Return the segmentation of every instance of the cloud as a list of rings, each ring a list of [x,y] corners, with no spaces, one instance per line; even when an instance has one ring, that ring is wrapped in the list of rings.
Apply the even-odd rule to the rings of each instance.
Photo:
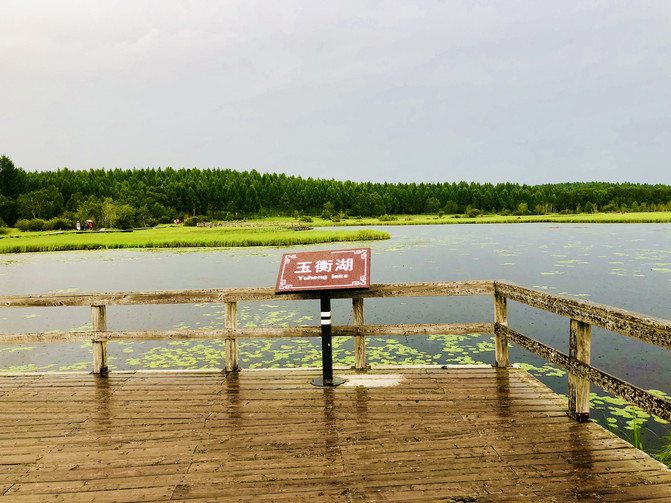
[[[329,2],[74,2],[9,1],[0,20],[0,62],[5,73],[0,100],[0,134],[5,154],[26,169],[145,167],[217,167],[354,180],[423,181],[514,181],[530,183],[582,180],[668,182],[665,165],[671,151],[668,139],[671,123],[671,4],[664,2],[615,3],[598,1],[586,2]]]

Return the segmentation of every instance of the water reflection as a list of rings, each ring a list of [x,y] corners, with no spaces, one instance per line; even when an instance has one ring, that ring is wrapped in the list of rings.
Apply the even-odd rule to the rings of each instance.
[[[95,432],[97,436],[110,435],[114,433],[114,429],[112,425],[113,413],[113,386],[110,382],[110,378],[105,374],[91,376],[94,381],[94,395],[95,399],[91,405],[94,409],[91,417],[95,427]]]
[[[565,478],[566,482],[571,486],[571,494],[575,495],[579,500],[588,500],[594,496],[593,485],[594,487],[594,480],[598,475],[593,472],[593,452],[597,452],[596,447],[592,445],[593,441],[589,432],[589,425],[583,425],[572,423],[568,432],[570,447],[570,451],[566,456],[566,460],[570,467],[570,471]]]
[[[356,417],[357,423],[361,426],[368,424],[368,414],[370,398],[369,394],[365,386],[355,386],[355,403]]]
[[[231,420],[234,427],[238,427],[241,425],[243,416],[240,400],[240,375],[238,371],[225,372],[225,386],[221,394],[223,395],[226,413]]]
[[[510,405],[510,375],[508,369],[502,368],[496,368],[496,395],[498,407],[497,408],[497,413],[498,417],[507,423],[511,416]]]
[[[326,457],[329,462],[334,462],[339,456],[339,449],[338,434],[336,416],[336,402],[335,398],[336,388],[330,387],[321,387],[323,402],[323,430],[324,445],[327,452]]]

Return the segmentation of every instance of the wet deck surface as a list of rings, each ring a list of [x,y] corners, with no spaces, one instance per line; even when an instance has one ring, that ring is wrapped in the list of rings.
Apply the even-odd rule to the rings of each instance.
[[[0,501],[311,501],[671,501],[671,471],[594,423],[578,424],[566,417],[564,402],[523,370],[482,368],[379,369],[363,374],[339,370],[335,372],[351,381],[335,389],[315,388],[308,383],[318,371],[243,371],[238,374],[113,374],[103,379],[89,375],[0,377]]]

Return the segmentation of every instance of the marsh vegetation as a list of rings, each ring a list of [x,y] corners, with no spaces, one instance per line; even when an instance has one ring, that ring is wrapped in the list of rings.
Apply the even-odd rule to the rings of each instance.
[[[269,225],[250,227],[221,227],[211,228],[189,227],[172,227],[141,229],[130,232],[108,232],[16,233],[0,241],[0,253],[19,253],[132,248],[237,247],[264,246],[290,246],[323,243],[378,240],[389,239],[389,234],[381,231],[365,230],[312,230],[308,229],[297,231],[285,226]]]

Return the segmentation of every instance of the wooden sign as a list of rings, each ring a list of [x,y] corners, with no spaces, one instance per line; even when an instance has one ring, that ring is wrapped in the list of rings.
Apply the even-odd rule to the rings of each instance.
[[[370,262],[371,252],[370,248],[359,248],[361,249],[337,250],[284,254],[282,260],[276,286],[275,293],[281,293],[305,291],[370,288]]]

